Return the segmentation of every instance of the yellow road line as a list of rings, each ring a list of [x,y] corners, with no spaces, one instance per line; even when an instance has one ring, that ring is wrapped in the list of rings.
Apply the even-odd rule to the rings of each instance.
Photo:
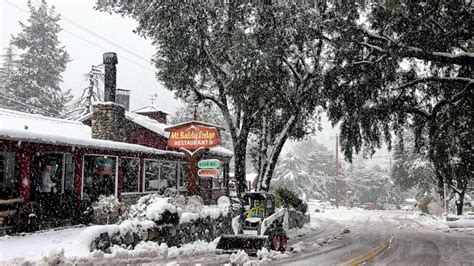
[[[352,266],[359,265],[368,261],[372,259],[380,254],[388,248],[390,243],[391,237],[390,235],[386,235],[382,242],[374,249],[352,260],[342,263],[342,265],[350,265]]]
[[[345,262],[340,264],[341,265],[350,265],[352,266],[359,265],[368,261],[374,258],[383,252],[388,248],[390,244],[391,236],[388,231],[387,231],[384,238],[380,244],[375,248],[368,252],[354,259]],[[386,226],[387,225],[387,221],[382,216],[381,218]]]

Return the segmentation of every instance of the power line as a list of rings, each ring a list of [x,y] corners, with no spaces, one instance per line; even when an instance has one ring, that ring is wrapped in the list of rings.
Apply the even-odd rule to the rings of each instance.
[[[77,34],[65,29],[63,29],[63,31],[73,36],[86,42],[103,50],[104,51],[108,51],[109,49],[99,45]],[[138,63],[133,60],[121,55],[121,58],[125,59],[125,60],[137,65],[147,70],[154,72],[155,71],[151,68],[142,64]],[[12,3],[7,0],[5,0],[6,3],[16,8],[17,9],[29,14],[29,11]]]
[[[65,16],[56,11],[55,12],[55,13],[61,16],[64,20],[65,21],[74,26],[106,42],[138,58],[150,64],[150,60],[143,57],[134,52],[133,52],[122,46],[114,42],[107,39],[99,34],[96,33],[84,26]],[[42,4],[38,1],[34,0],[34,1],[36,5],[40,5]]]
[[[49,107],[42,108],[42,107],[37,106],[29,104],[27,104],[28,100],[19,96],[15,95],[8,95],[1,93],[4,97],[12,97],[16,99],[17,100],[22,100],[26,103],[23,104],[26,104],[30,106],[31,107],[38,108],[43,111],[50,111],[52,115],[54,112],[54,110]]]
[[[46,110],[39,107],[34,106],[26,103],[21,102],[11,98],[11,97],[5,95],[0,93],[0,97],[14,102],[22,105],[25,106],[32,108],[36,110],[38,110],[53,117],[57,115]]]
[[[109,49],[106,48],[97,44],[70,31],[65,29],[62,30],[69,34],[84,41],[101,49],[104,51],[108,51]],[[131,59],[122,55],[120,55],[120,58],[122,58],[130,62],[147,70],[155,72],[154,71],[154,70],[149,67],[142,64],[136,62]]]

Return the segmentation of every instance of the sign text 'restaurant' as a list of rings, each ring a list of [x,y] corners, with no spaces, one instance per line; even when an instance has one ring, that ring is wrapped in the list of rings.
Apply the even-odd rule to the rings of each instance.
[[[168,146],[170,147],[192,149],[196,149],[202,147],[212,147],[218,145],[218,133],[216,128],[212,127],[208,127],[197,125],[191,125],[184,127],[173,129],[168,140]]]

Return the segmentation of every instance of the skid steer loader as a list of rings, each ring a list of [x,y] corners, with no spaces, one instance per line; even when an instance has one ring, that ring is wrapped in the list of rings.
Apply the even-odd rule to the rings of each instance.
[[[216,247],[219,251],[230,252],[234,252],[239,250],[243,250],[249,254],[254,254],[263,247],[270,249],[281,251],[285,251],[287,243],[286,231],[288,223],[288,210],[284,208],[275,211],[275,198],[272,194],[264,192],[247,192],[242,198],[241,215],[237,216],[232,219],[232,228],[235,235],[222,235]]]

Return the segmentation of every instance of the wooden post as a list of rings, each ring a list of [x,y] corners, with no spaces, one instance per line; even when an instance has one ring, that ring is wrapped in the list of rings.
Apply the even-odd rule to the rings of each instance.
[[[144,176],[145,170],[145,161],[143,156],[140,156],[140,164],[139,181],[139,186],[138,191],[140,192],[144,192],[144,185],[145,179],[144,181],[145,175]]]
[[[123,174],[123,169],[121,161],[121,157],[118,156],[117,159],[117,163],[118,165],[117,170],[118,168],[117,179],[117,198],[121,203],[122,199],[121,197],[122,195]]]
[[[338,140],[338,136],[336,133],[336,181],[335,187],[336,191],[335,190],[336,196],[336,208],[340,207],[339,206],[339,186],[338,182],[339,168],[338,151],[339,153]]]
[[[84,161],[83,152],[79,150],[73,153],[73,159],[75,167],[74,171],[75,181],[75,189],[77,202],[80,203],[82,198],[82,183],[83,173]]]
[[[32,157],[30,151],[26,149],[22,149],[20,152],[20,159],[19,157],[20,166],[19,189],[22,196],[25,202],[28,202],[30,199],[30,192],[31,162]]]
[[[188,178],[187,187],[187,195],[190,196],[196,195],[196,191],[197,169],[197,161],[198,159],[202,154],[205,150],[205,148],[199,148],[192,152],[187,149],[180,149],[185,152],[187,161]]]

